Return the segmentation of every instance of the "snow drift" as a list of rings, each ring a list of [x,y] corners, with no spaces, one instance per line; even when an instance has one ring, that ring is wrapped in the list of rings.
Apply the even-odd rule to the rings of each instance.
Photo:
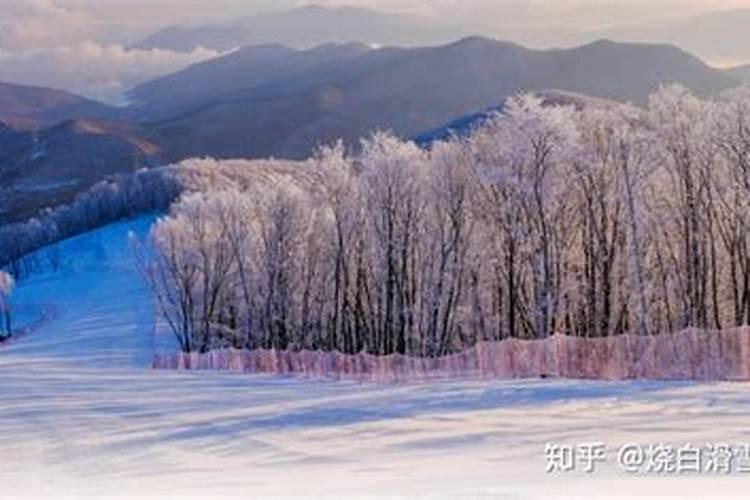
[[[750,381],[750,327],[740,329],[721,331],[687,330],[679,333],[645,337],[627,335],[600,339],[587,339],[558,335],[542,340],[525,341],[514,339],[497,342],[485,342],[461,353],[439,358],[422,358],[399,355],[379,356],[365,354],[347,355],[336,352],[259,350],[253,351],[222,350],[205,353],[183,353],[154,357],[153,369],[172,370],[214,370],[256,374],[293,375],[316,378],[347,379],[376,382],[393,382],[462,377],[500,379],[555,377],[577,379],[625,380],[630,379],[665,380]]]

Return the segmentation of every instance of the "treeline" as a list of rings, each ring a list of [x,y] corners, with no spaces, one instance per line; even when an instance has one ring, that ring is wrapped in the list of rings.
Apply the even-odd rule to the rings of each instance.
[[[166,212],[183,191],[184,186],[176,172],[176,166],[149,170],[142,170],[132,174],[119,176],[99,183],[77,197],[72,203],[48,210],[26,222],[0,226],[0,269],[4,268],[18,278],[22,278],[42,267],[55,267],[60,259],[54,244],[62,240],[91,230],[121,219],[154,211]],[[45,252],[34,252],[45,247]]]
[[[155,212],[167,213],[172,203],[184,194],[220,189],[246,190],[250,184],[263,183],[263,173],[273,164],[274,175],[294,176],[299,179],[295,162],[231,160],[219,162],[211,159],[190,159],[177,164],[120,175],[101,182],[79,195],[72,203],[47,210],[26,222],[0,226],[0,270],[4,269],[20,280],[38,270],[55,268],[61,265],[62,259],[57,247],[58,242],[123,219]]]
[[[151,232],[152,250],[142,259],[162,314],[186,352],[205,351],[220,347],[335,350],[347,353],[445,355],[484,340],[544,338],[554,333],[590,338],[630,334],[651,335],[692,327],[715,329],[747,324],[750,318],[750,95],[740,91],[714,101],[702,101],[676,85],[656,92],[646,110],[616,105],[583,107],[545,106],[534,95],[511,98],[503,111],[467,138],[438,143],[429,152],[382,132],[363,141],[361,151],[351,156],[340,145],[323,149],[294,173],[273,177],[273,168],[263,181],[216,188],[184,198]]]

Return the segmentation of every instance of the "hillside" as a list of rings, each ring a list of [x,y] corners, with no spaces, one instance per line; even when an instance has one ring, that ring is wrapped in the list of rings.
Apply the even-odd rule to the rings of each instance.
[[[139,85],[128,93],[135,110],[140,110],[149,115],[174,115],[187,108],[209,102],[218,97],[225,98],[233,97],[270,82],[291,81],[301,74],[304,79],[309,72],[333,63],[342,64],[370,50],[365,44],[352,43],[342,45],[328,44],[304,51],[298,51],[282,45],[275,44],[246,47],[221,58],[194,65],[183,71]]]
[[[66,120],[77,118],[103,118],[112,117],[117,114],[117,110],[100,103],[64,91],[48,88],[19,85],[0,82],[0,121],[18,128],[33,129],[51,125]]]
[[[79,119],[66,121],[54,126],[32,132],[18,130],[0,123],[0,214],[0,223],[23,220],[45,207],[68,202],[77,194],[111,175],[135,171],[140,168],[160,164],[160,149],[146,130],[139,126],[113,122]]]

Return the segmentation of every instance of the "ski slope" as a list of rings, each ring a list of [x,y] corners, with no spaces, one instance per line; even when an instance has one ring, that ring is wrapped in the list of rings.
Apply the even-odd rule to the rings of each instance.
[[[630,476],[619,469],[611,453],[624,443],[750,443],[750,390],[745,384],[627,383],[560,381],[437,382],[426,384],[385,385],[330,382],[226,374],[153,372],[149,367],[154,350],[171,349],[169,336],[154,336],[154,309],[129,252],[128,233],[146,235],[152,217],[114,225],[64,243],[60,248],[64,263],[60,271],[41,274],[20,284],[15,300],[21,306],[51,308],[56,312],[35,332],[0,349],[0,498],[150,497],[155,498],[260,498],[293,495],[334,498],[376,497],[591,498],[745,498],[750,476]],[[545,444],[607,443],[609,459],[595,474],[578,473],[546,474]]]

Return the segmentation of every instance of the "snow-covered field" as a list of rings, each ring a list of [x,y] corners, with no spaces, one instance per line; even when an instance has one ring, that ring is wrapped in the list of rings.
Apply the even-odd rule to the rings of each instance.
[[[111,226],[62,245],[66,263],[62,272],[39,275],[20,285],[16,302],[56,311],[49,321],[32,334],[0,349],[0,498],[63,497],[259,498],[292,495],[341,498],[388,495],[392,497],[591,498],[747,498],[750,474],[628,475],[617,464],[617,448],[628,443],[691,445],[750,443],[750,387],[744,384],[624,383],[549,381],[447,382],[399,385],[364,385],[225,374],[152,372],[149,367],[154,349],[169,349],[169,337],[153,336],[153,307],[134,267],[128,247],[128,231],[145,235],[151,218]],[[607,461],[593,474],[582,473],[546,474],[545,444],[583,444],[600,442],[607,444]]]

